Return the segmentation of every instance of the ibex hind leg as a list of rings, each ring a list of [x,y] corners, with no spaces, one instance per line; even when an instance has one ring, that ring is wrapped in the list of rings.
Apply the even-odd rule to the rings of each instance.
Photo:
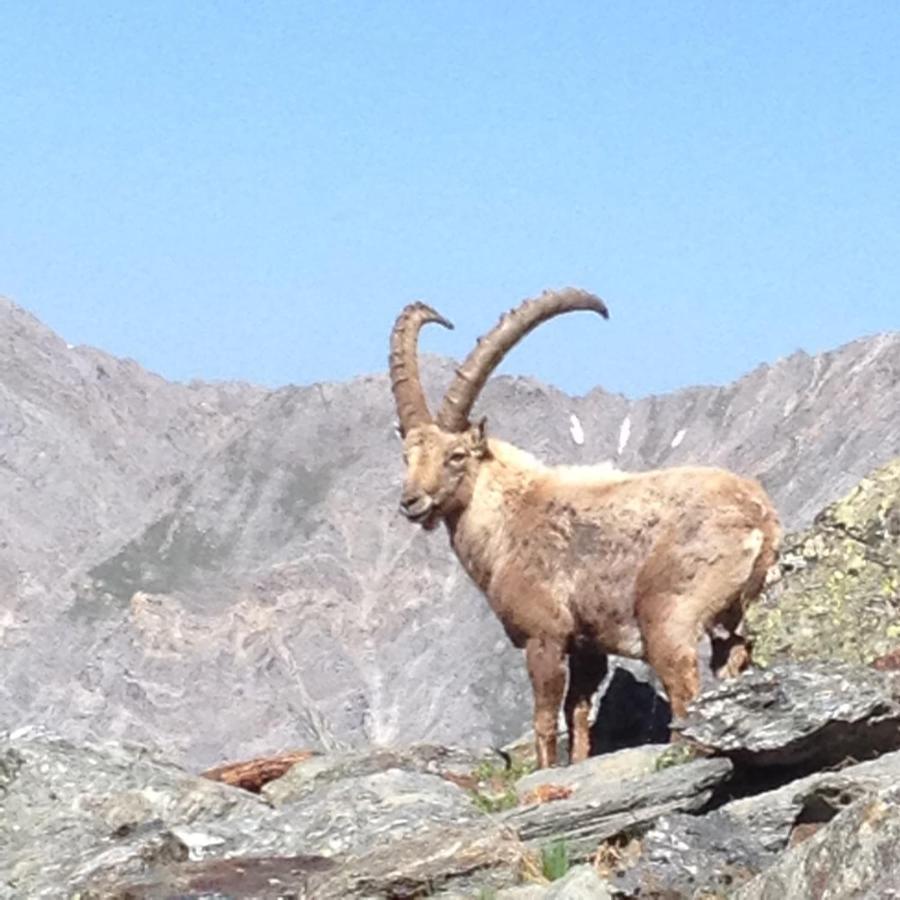
[[[733,562],[730,574],[737,586],[730,597],[712,616],[707,627],[712,646],[711,667],[717,678],[735,677],[752,664],[752,642],[743,634],[743,620],[745,609],[763,590],[769,568],[776,559],[777,535],[766,537],[760,529],[752,529],[741,546],[741,552]]]
[[[647,661],[661,681],[666,692],[674,717],[681,718],[686,715],[687,705],[698,693],[700,684],[698,650],[697,645],[700,630],[697,617],[684,615],[683,597],[676,595],[663,596],[657,595],[642,604],[645,612],[639,616]]]
[[[637,614],[645,644],[647,660],[664,683],[675,717],[684,717],[686,706],[698,694],[700,685],[697,645],[703,632],[707,631],[713,639],[712,666],[723,674],[737,674],[750,663],[749,642],[738,633],[745,603],[755,595],[757,562],[763,534],[754,528],[743,541],[735,540],[730,551],[720,553],[711,565],[699,551],[695,556],[696,563],[690,566],[694,576],[674,585],[666,584],[664,558],[654,561],[662,564],[648,567],[645,577],[639,580]]]
[[[739,594],[725,611],[717,617],[707,629],[710,638],[712,650],[710,666],[717,679],[736,677],[752,664],[752,642],[741,632],[744,607],[743,599]]]
[[[569,654],[569,682],[564,707],[569,739],[570,759],[572,763],[583,761],[590,755],[590,727],[589,716],[593,697],[607,672],[608,666],[606,655],[592,646],[584,645],[572,648]]]

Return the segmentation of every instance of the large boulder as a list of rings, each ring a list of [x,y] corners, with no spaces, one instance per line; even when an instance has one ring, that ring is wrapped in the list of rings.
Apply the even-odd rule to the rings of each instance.
[[[669,897],[720,897],[774,865],[787,849],[806,840],[856,801],[895,786],[900,778],[900,750],[875,759],[834,771],[824,771],[793,781],[782,787],[735,800],[701,816],[674,812],[661,817],[640,839],[639,852],[609,874],[616,896],[651,898],[664,889]]]
[[[879,900],[898,896],[900,885],[900,789],[894,786],[874,795],[863,797],[837,816],[824,828],[791,850],[774,865],[735,893],[735,900],[844,900],[855,897],[859,900]]]
[[[269,894],[248,893],[257,883],[296,887],[339,869],[338,887],[319,896],[355,896],[348,886],[389,885],[404,879],[460,878],[472,869],[490,883],[492,869],[503,864],[511,868],[498,876],[503,883],[511,881],[524,847],[511,831],[481,815],[468,792],[451,779],[480,758],[444,748],[416,747],[403,751],[316,758],[298,764],[308,777],[284,780],[284,791],[265,797],[187,773],[139,745],[116,742],[80,744],[28,729],[0,736],[0,898],[57,897],[62,885],[82,891],[85,896],[109,896],[121,888],[141,897],[172,896],[166,891],[189,892],[205,884],[221,885],[239,896],[279,896],[273,887]],[[377,860],[385,846],[393,848],[385,859]]]
[[[738,678],[725,680],[689,705],[687,718],[675,726],[680,733],[705,749],[730,756],[734,761],[751,766],[802,766],[816,768],[840,763],[849,758],[860,760],[900,747],[900,678],[894,673],[843,663],[818,661],[801,664],[787,662],[768,669],[752,669]]]
[[[780,659],[832,659],[868,663],[900,647],[900,457],[862,480],[846,497],[822,510],[811,527],[786,537],[781,556],[782,581],[774,585],[760,602],[749,609],[747,620],[754,642],[754,659],[764,665]]]
[[[697,760],[681,765],[624,778],[598,776],[585,763],[585,777],[580,780],[570,777],[562,798],[546,803],[536,802],[510,810],[501,816],[502,821],[513,828],[527,845],[538,848],[554,840],[565,840],[573,855],[589,855],[605,840],[629,830],[644,828],[666,812],[700,810],[711,798],[716,788],[728,778],[733,768],[727,758]]]

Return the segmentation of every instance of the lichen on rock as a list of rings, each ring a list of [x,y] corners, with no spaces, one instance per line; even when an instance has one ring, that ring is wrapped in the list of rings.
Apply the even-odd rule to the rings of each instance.
[[[900,457],[862,480],[847,496],[822,510],[811,527],[786,537],[781,556],[782,579],[770,588],[760,602],[747,611],[748,628],[754,640],[754,660],[765,665],[781,659],[835,659],[866,664],[900,646]]]

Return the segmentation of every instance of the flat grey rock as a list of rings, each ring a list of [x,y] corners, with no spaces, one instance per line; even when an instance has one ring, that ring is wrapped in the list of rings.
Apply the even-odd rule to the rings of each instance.
[[[589,758],[582,762],[568,766],[537,770],[519,779],[515,786],[517,795],[521,798],[543,785],[551,785],[575,789],[582,784],[601,784],[605,781],[612,782],[648,775],[654,772],[661,757],[669,750],[671,745],[662,744],[631,748]]]
[[[561,879],[552,883],[545,895],[546,900],[609,900],[612,896],[608,887],[590,865],[581,865],[573,868]]]
[[[351,853],[358,855],[376,847],[420,832],[424,828],[438,823],[461,825],[483,818],[464,790],[436,776],[391,769],[368,775],[347,777],[324,785],[300,802],[282,806],[281,811],[302,837],[304,851],[328,856]]]
[[[414,745],[407,748],[384,748],[329,754],[313,757],[294,765],[284,776],[271,782],[263,788],[262,795],[276,806],[300,803],[332,783],[351,778],[359,778],[393,770],[465,782],[480,765],[502,766],[502,756],[495,751],[476,752],[458,748],[448,748],[435,745]]]
[[[102,878],[137,874],[156,863],[233,855],[296,855],[304,853],[308,842],[301,828],[252,794],[185,773],[140,747],[117,743],[76,745],[64,739],[26,732],[0,737],[0,795],[4,812],[0,819],[0,882],[8,897],[57,897],[60,885],[78,886]]]
[[[900,683],[893,674],[838,662],[809,661],[804,663],[783,663],[768,669],[751,669],[737,678],[724,681],[716,688],[703,694],[690,707],[686,721],[676,726],[683,735],[705,747],[749,765],[826,765],[839,763],[848,758],[863,759],[900,747]]]
[[[515,808],[499,816],[499,820],[515,829],[523,841],[530,846],[540,847],[551,840],[565,840],[572,855],[591,853],[603,840],[627,830],[646,826],[667,812],[700,809],[710,798],[713,790],[729,776],[733,767],[726,758],[697,760],[646,775],[612,781],[603,777],[577,784],[571,797],[542,804]]]

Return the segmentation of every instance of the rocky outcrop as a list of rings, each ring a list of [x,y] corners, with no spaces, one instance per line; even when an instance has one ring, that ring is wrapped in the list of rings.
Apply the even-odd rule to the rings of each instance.
[[[727,680],[703,695],[702,700],[690,706],[687,718],[674,726],[684,736],[708,750],[728,755],[741,764],[755,766],[803,766],[818,768],[841,763],[847,759],[857,760],[900,747],[900,680],[893,674],[837,662],[817,662],[808,664],[783,664],[767,669],[749,670],[740,679]]]
[[[853,897],[868,900],[896,897],[900,886],[900,788],[893,786],[878,793],[861,798],[840,814],[827,826],[788,853],[769,869],[734,894],[735,900],[783,900],[787,898],[808,898],[818,900],[846,900]]]
[[[528,766],[493,751],[481,753],[432,745],[324,754],[302,759],[256,793],[192,775],[138,746],[116,742],[77,744],[29,729],[0,737],[0,873],[0,897],[55,898],[63,887],[87,900],[104,898],[305,897],[320,900],[435,896],[532,900],[557,897],[692,898],[727,896],[759,875],[781,885],[800,884],[796,870],[784,868],[807,845],[824,847],[814,865],[827,868],[838,856],[827,835],[834,833],[872,860],[885,851],[851,814],[877,797],[886,840],[892,835],[893,796],[883,793],[900,778],[900,750],[884,752],[886,730],[897,731],[898,675],[847,665],[794,665],[746,674],[728,686],[701,696],[693,706],[680,743],[617,751],[569,767],[522,774]]]
[[[866,663],[889,655],[900,647],[900,457],[862,480],[849,494],[820,513],[812,526],[787,537],[782,553],[781,566],[784,576],[748,614],[748,626],[754,638],[754,658],[763,664],[783,659],[834,659]]]
[[[733,770],[727,758],[698,760],[630,778],[605,777],[586,766],[575,767],[575,773],[568,773],[572,794],[549,803],[534,803],[513,809],[502,815],[502,821],[514,828],[526,845],[537,847],[553,840],[564,840],[576,855],[589,855],[604,840],[630,830],[640,830],[666,812],[700,809],[710,800],[716,787],[726,780]]]
[[[610,882],[620,896],[651,897],[664,889],[670,897],[728,896],[737,887],[775,864],[785,851],[809,838],[854,802],[895,786],[900,778],[900,752],[892,752],[871,761],[794,780],[775,790],[764,791],[727,803],[703,815],[672,814],[661,817],[641,839],[639,853],[630,864],[610,873]]]

